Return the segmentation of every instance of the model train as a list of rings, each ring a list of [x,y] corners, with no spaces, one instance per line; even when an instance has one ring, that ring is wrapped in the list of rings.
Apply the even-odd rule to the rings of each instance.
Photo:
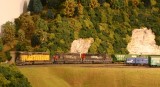
[[[46,52],[14,52],[16,53],[15,60],[16,65],[20,65],[33,64],[43,64],[52,63],[52,59],[50,58],[50,54]]]
[[[50,54],[46,52],[15,52],[16,55],[14,56],[15,58],[15,63],[18,65],[35,64],[57,64],[61,63],[66,64],[74,63],[78,64],[93,63],[91,64],[98,63],[105,63],[103,64],[110,63],[123,63],[127,65],[143,65],[156,66],[160,66],[160,55],[145,55],[127,54],[115,54],[111,55],[103,54],[87,54],[81,53],[83,54],[77,53],[62,53],[56,54],[52,56],[50,56]]]
[[[55,63],[112,63],[112,59],[109,55],[105,54],[85,54],[71,53],[66,53],[64,54],[57,54],[53,56],[54,62]]]

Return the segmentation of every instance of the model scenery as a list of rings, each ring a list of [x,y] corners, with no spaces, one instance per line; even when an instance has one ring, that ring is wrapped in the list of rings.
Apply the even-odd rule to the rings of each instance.
[[[160,25],[160,0],[30,0],[28,4],[24,2],[24,12],[12,22],[9,21],[2,25],[0,43],[0,77],[0,86],[5,87],[29,87],[32,85],[36,87],[107,87],[160,87],[159,78],[159,68],[154,69],[151,67],[159,67],[160,65]],[[18,71],[17,67],[21,70],[23,74],[29,78],[28,79],[22,75],[20,71]],[[119,64],[121,64],[128,68],[120,68]],[[93,68],[81,67],[86,66],[97,66]],[[97,64],[107,66],[102,68]],[[111,67],[116,66],[115,69]],[[31,84],[27,81],[31,81]]]

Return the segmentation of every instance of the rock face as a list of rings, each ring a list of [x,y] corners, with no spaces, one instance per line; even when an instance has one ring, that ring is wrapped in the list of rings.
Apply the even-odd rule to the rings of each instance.
[[[71,45],[71,51],[69,52],[74,53],[88,53],[88,50],[93,42],[94,42],[93,38],[89,38],[85,39],[82,39],[74,40]]]
[[[151,29],[144,28],[140,29],[136,29],[132,31],[132,36],[130,44],[129,42],[127,48],[130,54],[160,54],[160,47],[156,45],[155,38],[155,36]]]

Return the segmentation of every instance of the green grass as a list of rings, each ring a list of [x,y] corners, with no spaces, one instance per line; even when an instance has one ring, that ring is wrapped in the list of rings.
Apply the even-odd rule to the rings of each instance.
[[[160,87],[160,68],[111,68],[103,67],[99,68],[91,67],[82,67],[74,65],[56,65],[52,66],[49,66],[45,67],[41,66],[37,67],[21,67],[19,68],[23,74],[27,77],[31,83],[32,86],[35,87]]]

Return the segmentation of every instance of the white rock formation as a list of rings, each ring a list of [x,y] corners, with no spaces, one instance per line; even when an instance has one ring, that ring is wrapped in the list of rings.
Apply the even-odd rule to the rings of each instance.
[[[160,54],[160,47],[156,45],[155,38],[155,36],[151,29],[144,28],[140,29],[134,29],[132,32],[132,36],[130,44],[129,42],[127,48],[130,54]]]
[[[88,50],[93,42],[94,42],[93,38],[82,39],[80,38],[81,39],[75,40],[73,41],[71,45],[71,51],[69,52],[74,53],[88,53]]]

